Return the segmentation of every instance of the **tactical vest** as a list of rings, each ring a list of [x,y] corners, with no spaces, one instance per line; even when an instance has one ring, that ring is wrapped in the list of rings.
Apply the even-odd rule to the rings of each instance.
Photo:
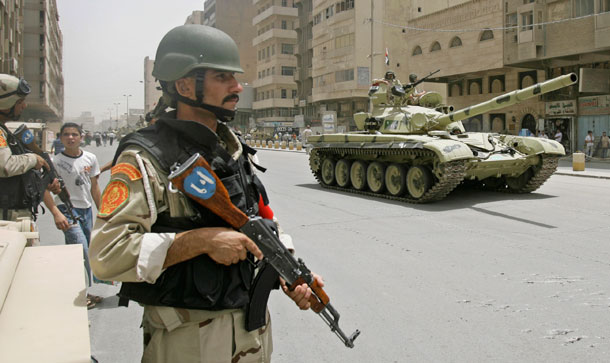
[[[27,209],[32,212],[32,217],[35,219],[37,212],[38,206],[42,201],[46,187],[43,182],[40,172],[33,169],[28,170],[23,174],[7,177],[0,177],[0,207],[3,209],[0,218],[7,219],[9,210],[20,210]],[[0,127],[4,130],[7,137],[7,143],[13,155],[21,155],[27,153],[26,149],[20,140],[7,129],[4,125],[0,125]]]
[[[162,167],[161,173],[169,174],[172,165],[176,162],[184,162],[197,151],[206,159],[227,189],[234,205],[248,215],[257,215],[259,194],[267,198],[262,184],[254,174],[246,155],[256,152],[243,143],[244,151],[237,161],[233,160],[224,148],[219,144],[217,135],[207,127],[193,121],[171,120],[160,119],[153,125],[130,134],[122,140],[115,155],[114,163],[123,149],[131,145],[136,145],[144,149],[152,155]],[[135,283],[123,283],[119,293],[122,305],[129,299],[146,305],[167,306],[192,309],[217,310],[245,307],[249,301],[249,292],[252,286],[254,274],[253,264],[248,260],[228,266],[217,263],[205,254],[167,268],[153,285],[145,282]],[[193,206],[198,212],[196,216],[171,218],[168,210],[159,214],[155,223],[152,227],[152,232],[179,232],[202,227],[230,227],[227,223],[202,206],[193,202]]]

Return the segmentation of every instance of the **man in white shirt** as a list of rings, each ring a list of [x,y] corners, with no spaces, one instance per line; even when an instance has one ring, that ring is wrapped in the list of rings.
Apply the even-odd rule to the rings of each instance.
[[[593,153],[593,149],[594,143],[595,138],[591,130],[589,130],[587,135],[585,138],[585,152],[587,156],[591,157]]]
[[[74,207],[73,211],[78,220],[74,221],[67,208],[57,196],[53,197],[47,190],[43,201],[54,217],[56,227],[64,232],[66,244],[81,244],[83,247],[85,268],[88,275],[87,281],[90,287],[92,275],[88,255],[88,251],[93,223],[92,210],[93,202],[99,209],[101,194],[98,182],[100,168],[96,156],[91,153],[80,148],[82,131],[79,125],[72,123],[65,123],[61,128],[60,137],[65,149],[62,153],[55,155],[53,159],[57,172],[64,181],[72,203]],[[88,307],[93,307],[95,303],[101,301],[99,297],[88,295]]]

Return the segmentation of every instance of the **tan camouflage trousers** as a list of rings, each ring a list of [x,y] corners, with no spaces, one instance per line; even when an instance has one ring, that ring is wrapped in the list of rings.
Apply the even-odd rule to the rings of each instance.
[[[271,361],[272,346],[270,317],[267,311],[267,326],[251,332],[245,331],[245,313],[241,310],[205,311],[165,307],[145,306],[143,319],[144,341],[144,351],[142,362],[147,363],[168,363],[172,362],[189,363],[267,363]]]

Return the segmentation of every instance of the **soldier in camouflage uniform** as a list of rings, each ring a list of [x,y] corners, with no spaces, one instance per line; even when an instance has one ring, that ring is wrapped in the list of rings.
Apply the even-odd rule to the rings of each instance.
[[[38,170],[43,167],[49,170],[49,165],[41,156],[27,151],[25,144],[9,131],[5,124],[7,121],[18,120],[21,114],[27,105],[25,99],[30,92],[30,87],[25,80],[6,74],[0,74],[0,220],[16,221],[25,218],[33,218],[38,205],[42,199],[42,194],[44,190],[44,185],[40,191],[39,178],[34,174],[34,170]],[[58,191],[59,184],[55,184],[54,191]]]
[[[165,103],[171,108],[161,110],[155,116],[158,120],[155,124],[130,135],[121,141],[111,172],[111,179],[102,196],[102,203],[94,229],[90,252],[91,265],[95,275],[101,278],[123,282],[119,297],[144,304],[144,349],[143,362],[269,362],[272,349],[270,321],[251,331],[246,330],[244,321],[255,271],[252,265],[253,258],[262,258],[261,252],[251,239],[231,228],[218,217],[172,188],[168,180],[171,164],[183,162],[196,151],[205,157],[229,191],[233,204],[249,215],[257,215],[266,203],[264,188],[254,173],[250,160],[254,151],[241,142],[225,123],[232,119],[242,87],[234,77],[234,72],[242,72],[237,46],[229,36],[214,28],[198,25],[185,25],[172,29],[162,40],[157,51],[153,74],[161,83]],[[306,285],[301,285],[291,292],[282,287],[301,309],[308,309],[311,292]],[[288,240],[289,236],[281,235],[282,240]]]

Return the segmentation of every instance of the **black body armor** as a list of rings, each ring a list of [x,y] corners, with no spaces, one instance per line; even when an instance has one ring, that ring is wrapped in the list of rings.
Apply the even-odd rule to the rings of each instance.
[[[162,167],[161,172],[168,174],[172,165],[176,162],[182,163],[195,153],[199,153],[206,159],[227,189],[234,205],[248,215],[257,215],[259,195],[267,199],[263,186],[251,169],[247,154],[256,152],[243,143],[244,151],[236,162],[219,143],[217,135],[207,127],[194,121],[170,120],[159,119],[154,125],[132,133],[122,140],[115,155],[114,163],[123,149],[130,145],[137,145],[152,154]],[[216,263],[207,255],[200,255],[190,260],[179,263],[166,269],[153,285],[145,282],[135,283],[123,283],[119,293],[122,305],[128,299],[147,305],[166,306],[191,309],[218,310],[234,308],[244,308],[248,303],[254,276],[254,266],[248,259],[229,266]],[[159,214],[156,222],[152,227],[152,232],[179,232],[202,227],[230,227],[227,223],[199,204],[191,203],[198,213],[193,217],[171,218],[168,210]]]

